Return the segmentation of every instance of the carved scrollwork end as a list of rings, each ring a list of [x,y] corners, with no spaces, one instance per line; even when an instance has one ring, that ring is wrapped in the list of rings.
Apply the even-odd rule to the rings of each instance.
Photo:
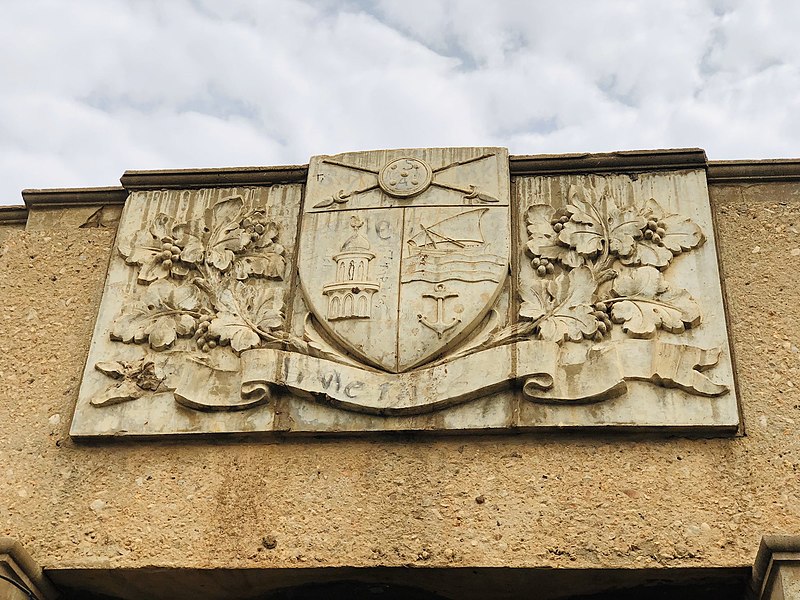
[[[135,362],[117,361],[102,361],[95,364],[95,369],[115,380],[116,383],[111,384],[101,396],[92,399],[91,403],[95,406],[105,406],[135,400],[149,393],[168,391],[164,384],[165,375],[161,366],[152,361],[143,359]]]

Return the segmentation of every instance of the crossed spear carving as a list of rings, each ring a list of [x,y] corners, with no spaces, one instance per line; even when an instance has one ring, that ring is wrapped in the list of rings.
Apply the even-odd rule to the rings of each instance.
[[[432,170],[432,181],[429,185],[461,193],[466,204],[474,204],[497,203],[498,199],[479,191],[474,184],[465,189],[435,180],[437,175],[453,168],[482,160],[494,156],[494,153],[487,153],[472,158],[453,162]],[[313,208],[324,208],[339,204],[345,204],[354,197],[380,187],[378,181],[380,170],[346,163],[329,158],[320,161],[325,163],[371,174],[376,177],[375,182],[367,186],[347,192],[340,190],[335,194],[315,204]]]

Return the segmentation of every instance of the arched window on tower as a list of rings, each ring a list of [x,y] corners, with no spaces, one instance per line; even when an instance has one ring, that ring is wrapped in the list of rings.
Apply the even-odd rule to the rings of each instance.
[[[330,300],[329,313],[329,318],[332,319],[338,318],[340,316],[340,299],[337,295],[333,295]]]
[[[352,294],[347,293],[344,298],[342,314],[343,317],[349,317],[353,315],[353,298]]]

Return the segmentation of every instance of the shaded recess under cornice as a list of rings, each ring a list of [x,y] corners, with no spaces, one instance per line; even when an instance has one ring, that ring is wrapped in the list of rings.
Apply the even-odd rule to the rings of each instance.
[[[735,185],[800,181],[800,159],[783,159],[708,161],[704,150],[697,148],[642,150],[601,153],[538,155],[513,155],[508,158],[511,176],[558,175],[585,173],[636,173],[665,170],[706,169],[709,185]],[[0,224],[25,223],[27,210],[96,205],[123,205],[128,193],[139,190],[184,189],[269,185],[305,182],[309,165],[279,166],[154,170],[128,170],[120,178],[121,186],[55,189],[25,189],[22,193],[25,206],[0,207]]]

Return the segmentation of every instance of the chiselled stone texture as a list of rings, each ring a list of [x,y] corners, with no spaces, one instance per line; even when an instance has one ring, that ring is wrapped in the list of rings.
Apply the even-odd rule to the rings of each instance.
[[[736,431],[739,422],[731,358],[704,170],[665,171],[630,175],[562,175],[518,177],[511,188],[507,151],[502,148],[380,150],[313,157],[305,184],[134,192],[124,210],[71,431],[75,437],[203,433],[318,432],[584,427],[662,427]]]

